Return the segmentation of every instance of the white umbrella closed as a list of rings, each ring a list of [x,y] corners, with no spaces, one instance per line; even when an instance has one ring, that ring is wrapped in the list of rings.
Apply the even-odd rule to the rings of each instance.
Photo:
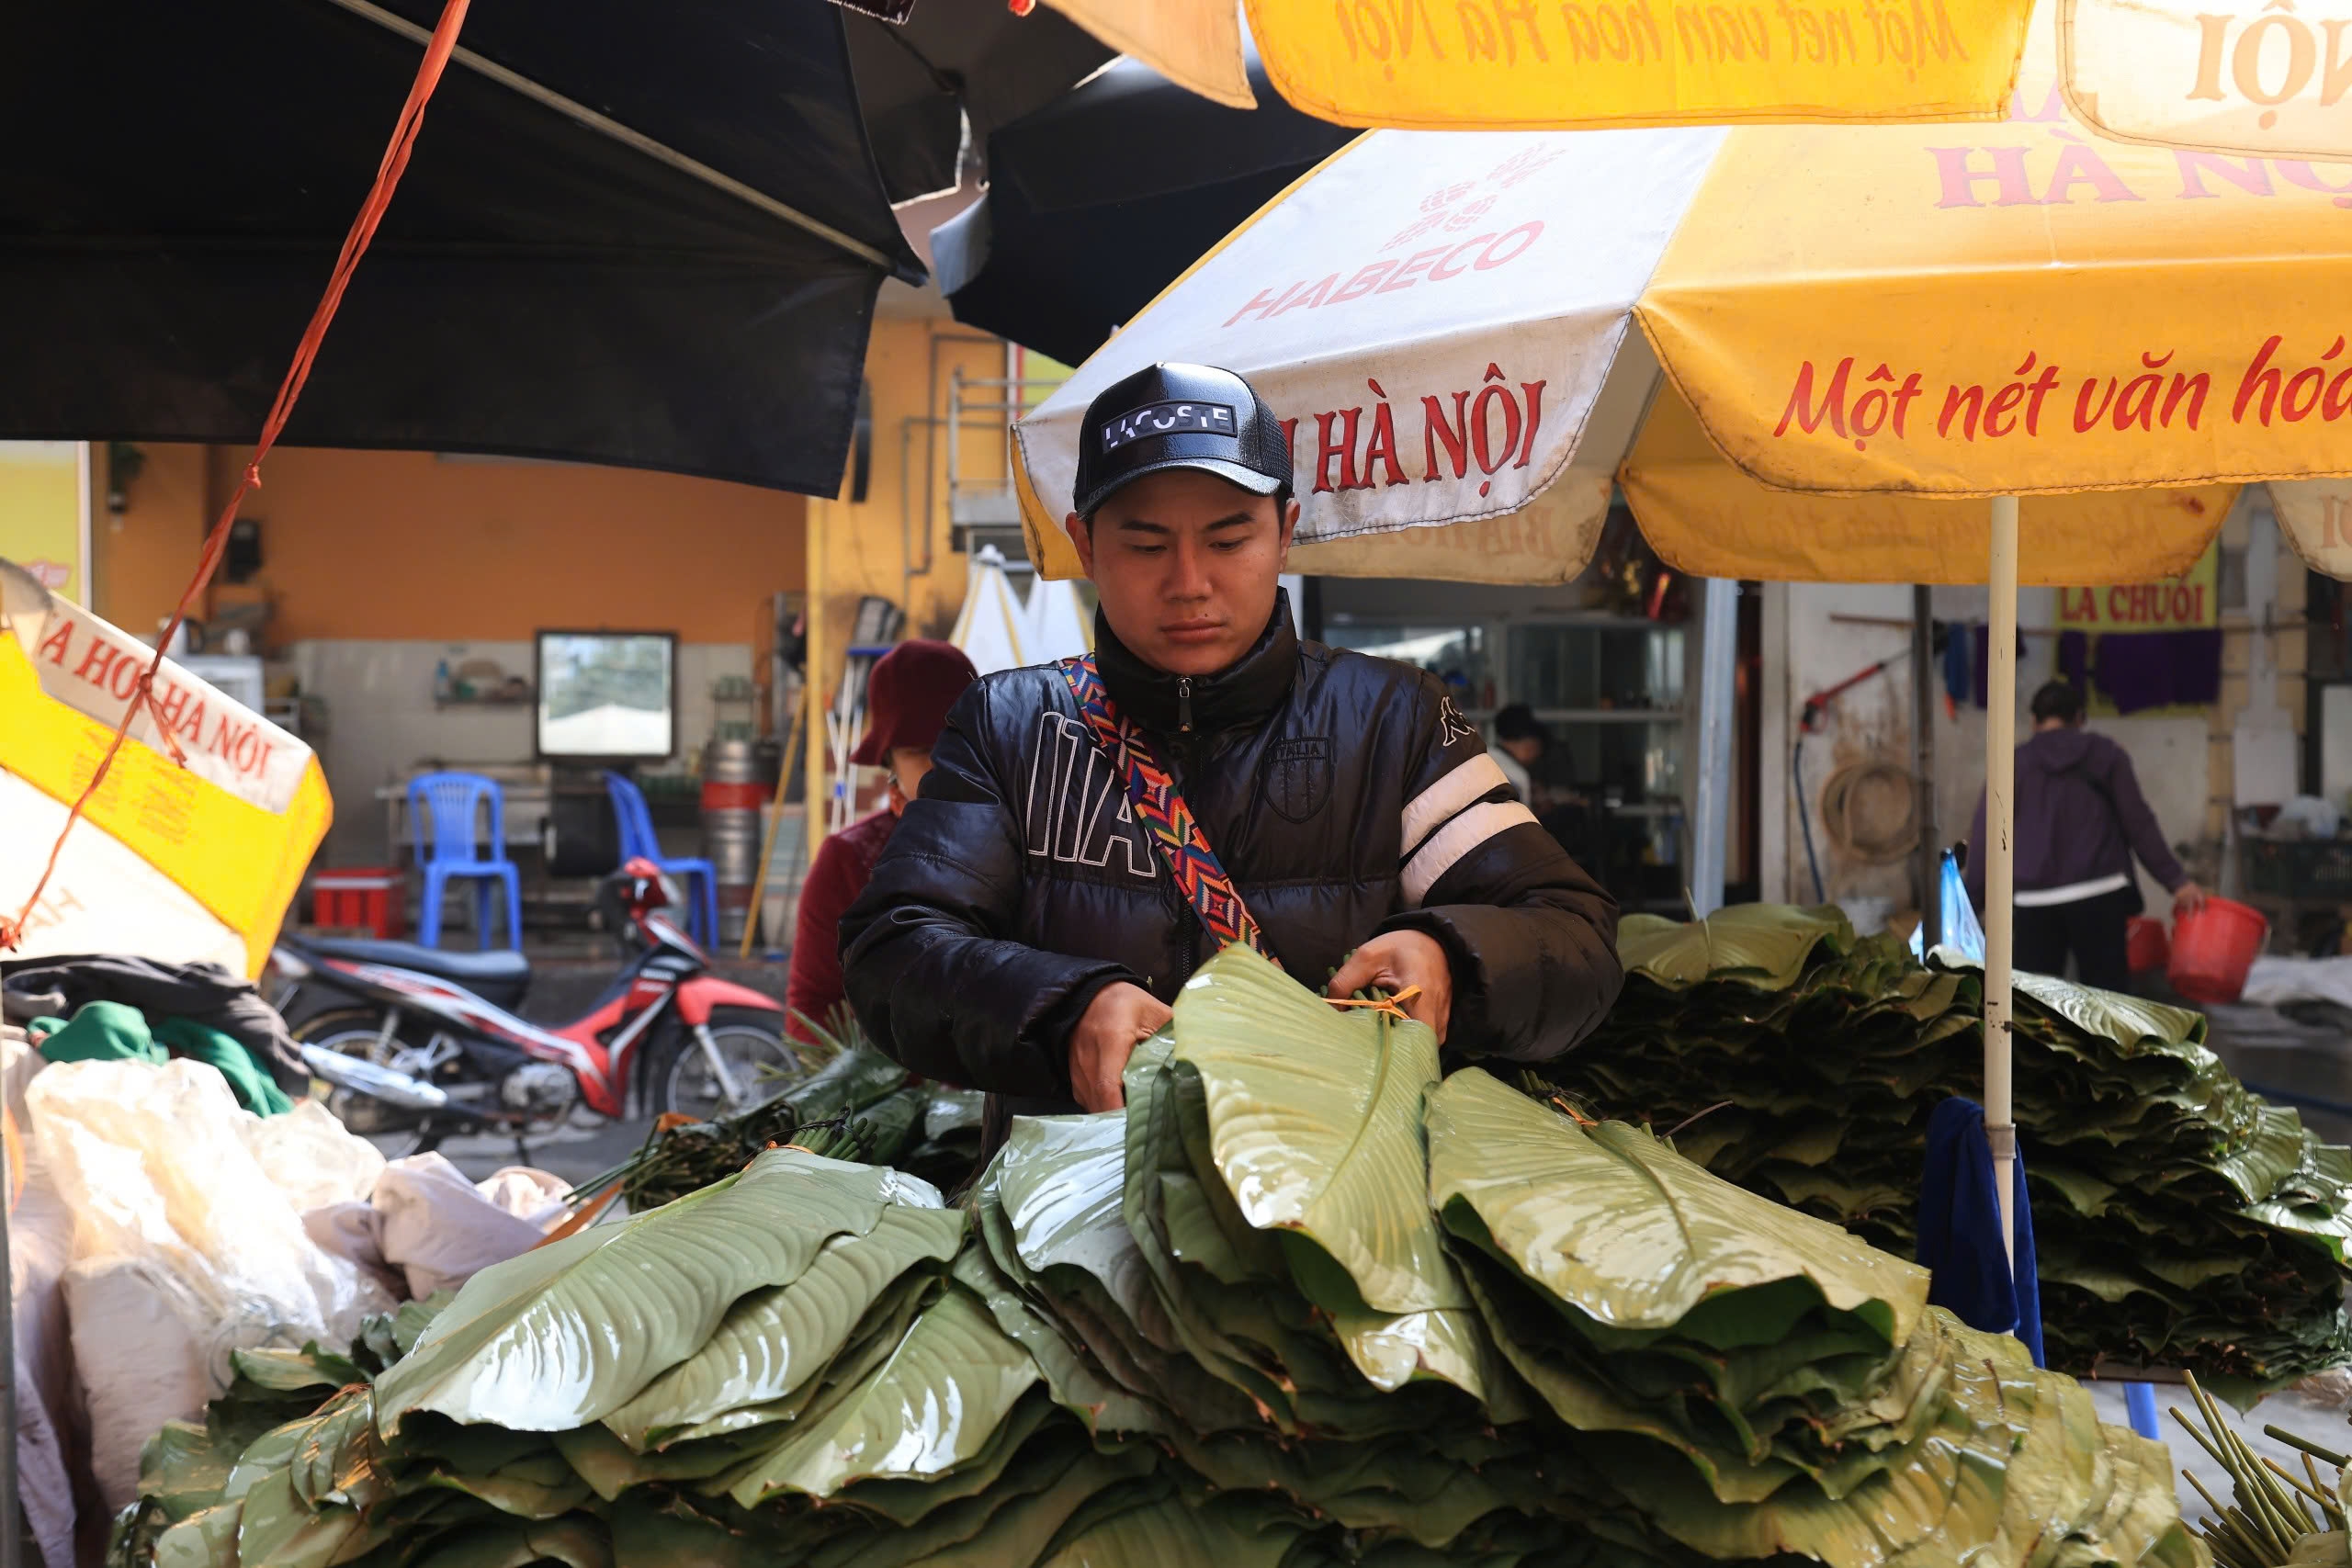
[[[1002,557],[994,547],[983,547],[972,558],[964,604],[949,639],[969,658],[977,673],[983,676],[1034,662],[1026,649],[1026,611],[1006,577]]]
[[[1080,605],[1075,584],[1066,580],[1035,579],[1024,608],[1023,649],[1030,662],[1044,663],[1083,655],[1091,650],[1091,640],[1087,618]]]

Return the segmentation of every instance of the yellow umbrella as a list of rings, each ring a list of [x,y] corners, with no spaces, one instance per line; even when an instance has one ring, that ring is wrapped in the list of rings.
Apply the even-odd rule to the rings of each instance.
[[[1747,475],[1789,491],[1990,497],[1983,521],[1950,544],[1985,564],[1993,614],[1987,772],[1986,1104],[2006,1212],[2012,1202],[2009,1075],[2015,601],[2020,569],[2018,495],[2231,480],[2305,479],[2352,470],[2352,359],[2346,355],[2352,257],[2335,181],[2305,165],[2293,179],[2229,181],[2214,160],[2100,140],[2064,108],[2047,48],[2029,69],[2021,115],[1992,137],[1887,129],[1835,135],[1793,127],[1733,137],[1699,197],[1711,222],[1686,225],[1667,248],[1637,310],[1644,331],[1711,442]],[[1686,517],[1657,513],[1644,523],[1663,551],[1679,554]],[[2038,560],[2066,547],[2036,531],[2030,544]]]
[[[2007,96],[2030,6],[2020,0],[1247,0],[1248,24],[1272,84],[1294,107],[1341,125],[1424,129],[1565,129],[1604,126],[1736,123],[1756,120],[1877,121],[1997,118]],[[1091,32],[1184,85],[1223,102],[1250,102],[1234,0],[1046,0]]]
[[[2281,173],[2300,160],[2352,159],[2352,125],[2340,106],[2352,83],[2352,58],[2346,57],[2344,17],[2300,14],[2293,0],[2268,0],[2260,6],[2218,7],[2194,0],[2063,0],[2058,20],[2066,98],[2085,120],[2114,138],[2240,156],[2245,177],[2265,178],[2261,159],[2279,158]]]
[[[2047,22],[2038,28],[2010,121],[1995,128],[1863,126],[1458,136],[1376,131],[1306,177],[1173,285],[1016,431],[1032,550],[1049,574],[1076,570],[1046,498],[1068,495],[1080,412],[1108,381],[1156,358],[1204,359],[1250,373],[1277,409],[1294,413],[1306,556],[1343,551],[1377,571],[1445,554],[1445,537],[1503,548],[1501,576],[1566,571],[1618,481],[1660,553],[1692,572],[1840,581],[1988,581],[1994,617],[1988,760],[1987,1114],[2006,1154],[2015,594],[2018,581],[2143,581],[2183,569],[2211,541],[2242,480],[2310,480],[2352,470],[2352,244],[2337,176],[2312,169],[2264,182],[2218,177],[2211,161],[2100,140],[2065,111]],[[1453,576],[1486,576],[1473,548],[1452,550]],[[2020,570],[2018,496],[2032,525]]]

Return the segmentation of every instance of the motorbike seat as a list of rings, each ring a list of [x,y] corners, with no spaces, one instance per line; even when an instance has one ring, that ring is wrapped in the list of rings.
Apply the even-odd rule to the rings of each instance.
[[[503,1003],[518,998],[527,987],[531,974],[530,963],[523,954],[506,949],[469,953],[447,951],[401,942],[357,939],[315,939],[303,942],[302,946],[323,956],[412,970],[459,984],[494,1002]]]

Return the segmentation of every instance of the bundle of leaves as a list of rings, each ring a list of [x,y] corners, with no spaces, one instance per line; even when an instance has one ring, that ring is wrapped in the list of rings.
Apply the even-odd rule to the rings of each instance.
[[[153,1561],[164,1534],[202,1509],[217,1505],[239,1460],[261,1439],[279,1427],[307,1423],[345,1389],[370,1382],[412,1347],[451,1295],[445,1291],[427,1300],[404,1303],[396,1313],[365,1317],[359,1337],[344,1352],[324,1351],[313,1342],[299,1351],[272,1348],[231,1351],[232,1382],[222,1395],[208,1403],[201,1421],[169,1423],[145,1445],[141,1457],[142,1497],[117,1520],[107,1557],[108,1568],[125,1568]],[[201,1535],[187,1531],[175,1540],[175,1547]]]
[[[2240,1403],[2352,1355],[2343,1306],[2345,1249],[2352,1237],[2352,1152],[2318,1143],[2292,1111],[2250,1096],[2205,1045],[2203,1015],[2024,973],[2015,977],[2014,1093],[2037,1240],[2047,1353],[2053,1365],[2079,1374],[2160,1365],[2188,1370]],[[1620,926],[1627,987],[1605,1024],[1569,1055],[1544,1067],[1538,1088],[1600,1114],[1632,1116],[1673,1132],[1678,1148],[1718,1175],[1840,1224],[1887,1251],[1914,1253],[1929,1115],[1945,1098],[1982,1094],[1981,975],[1967,967],[1923,967],[1893,938],[1857,939],[1838,909],[1742,905],[1692,925],[1632,916]]]
[[[394,1366],[251,1442],[209,1492],[157,1467],[153,1488],[176,1512],[146,1560],[177,1568],[502,1568],[770,1563],[830,1568],[1137,1568],[1213,1563],[1222,1568],[1563,1568],[1809,1559],[1844,1568],[2203,1563],[2176,1511],[2160,1447],[2098,1423],[2080,1386],[1928,1306],[1918,1269],[1703,1172],[1636,1127],[1579,1124],[1474,1068],[1440,1082],[1435,1041],[1419,1024],[1334,1010],[1246,950],[1227,950],[1186,987],[1170,1029],[1136,1053],[1125,1112],[1025,1121],[959,1209],[906,1175],[777,1147],[707,1190],[479,1274]]]
[[[902,1168],[948,1190],[961,1186],[975,1173],[981,1155],[982,1095],[921,1081],[875,1049],[845,1005],[831,1017],[829,1027],[809,1026],[816,1038],[811,1053],[824,1063],[817,1071],[758,1104],[718,1121],[656,1127],[631,1159],[573,1190],[575,1202],[596,1198],[616,1184],[632,1211],[663,1204],[739,1172],[763,1148],[789,1144],[831,1157]]]

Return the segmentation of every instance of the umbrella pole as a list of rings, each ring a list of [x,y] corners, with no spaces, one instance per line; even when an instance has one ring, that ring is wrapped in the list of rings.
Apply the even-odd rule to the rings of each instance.
[[[1992,500],[1990,516],[1987,717],[1985,735],[1987,826],[1985,843],[1984,1114],[1999,1203],[2004,1250],[2014,1261],[2016,1194],[2014,1187],[2016,1133],[2013,1117],[2011,1042],[2016,669],[2018,531],[2018,500],[2012,495]]]
[[[1690,897],[1693,918],[1703,919],[1723,907],[1726,870],[1739,586],[1736,580],[1710,579],[1703,581],[1698,753]]]

